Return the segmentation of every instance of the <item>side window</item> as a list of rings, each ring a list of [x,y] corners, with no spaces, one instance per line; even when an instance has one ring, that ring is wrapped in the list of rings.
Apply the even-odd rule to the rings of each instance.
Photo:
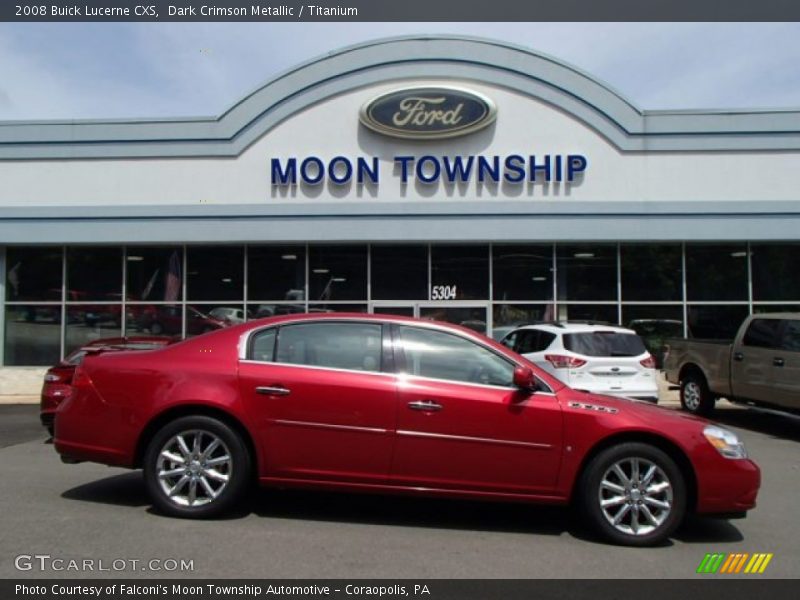
[[[540,331],[538,340],[537,349],[536,351],[543,351],[547,349],[552,343],[556,337],[556,335],[550,332]]]
[[[784,322],[784,327],[781,338],[780,347],[781,350],[796,352],[800,352],[800,320],[789,320]]]
[[[536,341],[537,341],[539,332],[535,330],[524,330],[520,332],[520,340],[516,351],[521,354],[536,352]]]
[[[257,332],[251,341],[251,350],[249,356],[251,360],[266,362],[271,362],[274,358],[274,350],[276,335],[276,329],[272,328]]]
[[[299,365],[316,366],[351,370],[377,372],[381,370],[382,334],[382,324],[374,323],[325,322],[290,325],[279,328],[275,358],[275,362]]]
[[[527,330],[519,333],[522,335],[517,353],[526,354],[544,351],[551,343],[555,337],[554,334],[539,330]]]
[[[513,332],[504,338],[501,343],[505,346],[511,349],[514,349],[517,340],[519,336],[520,332]]]
[[[407,372],[413,375],[468,383],[512,387],[514,364],[483,347],[457,335],[427,329],[404,326],[399,326],[400,337],[398,345],[404,353]]]
[[[777,348],[777,334],[781,321],[778,319],[753,319],[750,324],[743,338],[743,345],[748,346],[766,348]]]

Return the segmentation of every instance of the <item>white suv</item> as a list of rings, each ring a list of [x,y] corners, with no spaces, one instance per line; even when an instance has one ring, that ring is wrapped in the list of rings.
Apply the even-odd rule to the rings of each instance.
[[[507,334],[501,342],[551,374],[572,388],[595,393],[629,397],[654,402],[658,400],[657,382],[654,358],[646,349],[641,338],[632,330],[614,326],[563,322],[554,322],[522,326]]]

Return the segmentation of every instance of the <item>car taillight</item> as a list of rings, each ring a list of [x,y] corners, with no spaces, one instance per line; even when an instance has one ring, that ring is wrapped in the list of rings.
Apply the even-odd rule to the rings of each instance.
[[[587,361],[576,357],[561,355],[546,354],[544,358],[556,368],[576,368],[585,365]]]
[[[44,377],[44,381],[48,383],[61,383],[65,382],[67,378],[63,374],[56,372],[47,372]]]
[[[648,357],[640,361],[640,364],[644,367],[649,369],[653,368],[653,370],[656,366],[656,362],[655,359],[652,355],[648,355]]]

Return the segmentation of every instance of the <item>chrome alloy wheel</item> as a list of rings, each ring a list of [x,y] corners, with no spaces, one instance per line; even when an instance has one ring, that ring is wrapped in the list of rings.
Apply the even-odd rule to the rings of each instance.
[[[189,430],[180,432],[169,439],[160,450],[156,466],[157,479],[162,491],[171,502],[183,507],[195,507],[209,504],[219,497],[228,485],[234,466],[231,453],[225,443],[213,433],[201,430]]]
[[[683,393],[683,400],[687,409],[693,412],[697,411],[701,404],[702,392],[700,384],[692,380],[685,383]]]
[[[659,528],[668,518],[672,510],[673,502],[673,491],[671,482],[663,470],[650,460],[637,457],[628,457],[614,463],[605,471],[599,487],[598,500],[603,515],[616,530],[629,535],[644,536]]]

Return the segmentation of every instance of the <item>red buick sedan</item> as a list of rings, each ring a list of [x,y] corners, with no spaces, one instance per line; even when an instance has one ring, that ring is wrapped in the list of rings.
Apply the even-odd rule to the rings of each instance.
[[[688,512],[742,517],[755,503],[761,474],[734,433],[699,418],[648,404],[571,390],[508,349],[471,330],[445,324],[391,316],[354,314],[285,315],[235,326],[152,351],[118,352],[87,357],[74,375],[72,394],[58,407],[54,445],[66,463],[86,460],[144,470],[146,485],[155,505],[163,512],[180,517],[205,517],[220,514],[238,501],[254,479],[266,486],[435,495],[449,497],[576,505],[602,536],[613,542],[639,546],[657,543],[670,535]]]

